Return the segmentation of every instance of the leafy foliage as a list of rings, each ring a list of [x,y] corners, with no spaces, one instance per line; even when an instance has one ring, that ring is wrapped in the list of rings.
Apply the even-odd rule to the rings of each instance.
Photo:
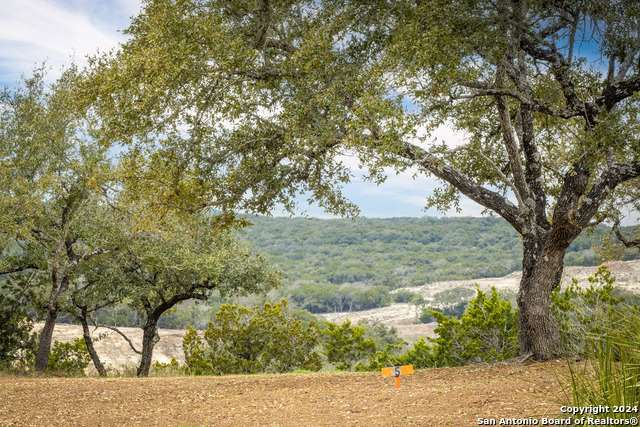
[[[193,214],[189,216],[166,215],[162,222],[153,229],[137,230],[131,217],[124,216],[117,225],[127,237],[126,250],[116,252],[110,257],[103,257],[83,267],[83,286],[79,286],[72,294],[75,312],[98,300],[98,306],[110,304],[109,298],[115,302],[126,301],[131,309],[137,311],[144,334],[139,375],[146,376],[149,372],[153,348],[158,339],[157,330],[160,318],[179,303],[192,299],[206,300],[214,290],[222,297],[246,295],[259,292],[265,293],[279,284],[280,274],[259,254],[255,254],[247,244],[239,241],[227,230],[216,228],[216,217],[203,214]]]
[[[76,338],[73,343],[63,343],[55,341],[52,349],[49,355],[48,368],[51,371],[58,371],[70,375],[83,375],[85,370],[91,361],[84,338]]]
[[[415,369],[424,369],[438,366],[437,361],[434,356],[433,348],[426,342],[423,337],[414,343],[413,348],[407,350],[405,353],[389,358],[395,366],[409,365],[413,365]]]
[[[37,337],[32,331],[33,327],[33,320],[27,311],[28,304],[30,297],[28,290],[28,277],[21,277],[0,282],[0,369],[14,367],[16,361],[26,367],[32,364],[35,353]]]
[[[258,307],[251,309],[239,306],[226,304],[222,306],[216,315],[215,322],[210,322],[204,333],[204,342],[191,327],[183,340],[187,372],[196,375],[211,374],[218,375],[238,373],[283,372],[291,372],[297,369],[317,371],[322,367],[319,356],[314,350],[318,342],[318,330],[315,324],[311,323],[304,327],[302,322],[287,312],[286,299],[278,303],[266,303],[262,308]]]
[[[376,343],[370,338],[365,338],[365,326],[353,325],[348,318],[340,325],[329,323],[326,333],[326,337],[324,345],[328,361],[334,365],[339,370],[351,370],[354,366],[357,368],[362,365],[367,358],[372,354],[376,352]]]
[[[152,376],[179,376],[183,374],[185,370],[178,362],[174,357],[167,363],[162,363],[158,361],[154,362],[152,366]]]
[[[265,214],[280,206],[295,213],[297,195],[303,194],[330,213],[353,216],[359,211],[341,192],[354,175],[341,156],[355,155],[368,180],[382,184],[390,173],[410,172],[417,178],[434,175],[442,184],[427,198],[427,206],[444,210],[459,209],[463,195],[506,220],[523,239],[523,288],[536,288],[519,299],[520,350],[542,360],[559,354],[563,344],[549,302],[568,247],[581,233],[610,216],[620,217],[620,203],[635,207],[640,172],[638,34],[638,10],[632,1],[605,2],[491,1],[380,1],[211,2],[196,0],[150,0],[125,33],[130,37],[117,52],[94,58],[79,85],[105,128],[103,144],[127,146],[122,165],[128,197],[156,206],[195,210],[205,207]],[[336,284],[370,279],[369,271],[341,269],[329,280]],[[436,140],[435,131],[444,124],[466,135],[462,144]],[[536,327],[539,312],[545,320]]]
[[[315,313],[366,309],[387,305],[394,296],[387,293],[398,287],[423,285],[434,281],[502,276],[521,269],[521,240],[504,220],[496,218],[409,218],[337,220],[286,218],[247,217],[254,225],[244,230],[242,236],[284,272],[283,286],[279,293],[300,307]],[[607,234],[603,228],[593,233],[579,237],[568,249],[565,261],[566,265],[598,265],[592,248],[601,244],[601,238]],[[437,311],[447,307],[433,306]],[[455,304],[451,300],[442,304]]]
[[[271,262],[285,272],[285,287],[297,284],[309,286],[314,283],[343,285],[356,282],[363,282],[369,285],[385,285],[392,289],[400,287],[421,285],[436,281],[500,277],[521,269],[522,241],[506,221],[498,218],[387,218],[383,219],[359,218],[354,220],[286,218],[249,216],[253,226],[244,229],[242,235],[251,245],[265,254]],[[589,235],[581,236],[569,247],[565,261],[567,265],[598,265],[592,248],[599,246],[607,231],[602,229]]]
[[[606,266],[601,266],[594,275],[588,278],[589,287],[585,289],[581,288],[575,279],[564,290],[559,286],[552,295],[552,306],[559,323],[565,348],[569,353],[581,355],[586,351],[585,346],[588,341],[585,337],[602,335],[609,330],[610,314],[613,308],[621,305],[625,301],[623,296],[615,297],[615,277]],[[637,302],[637,297],[631,296],[630,302]]]
[[[100,213],[104,187],[113,181],[113,168],[107,157],[107,148],[95,143],[90,122],[77,104],[73,91],[77,70],[70,66],[50,88],[44,84],[44,70],[35,70],[33,77],[24,79],[23,85],[12,92],[5,90],[0,93],[0,209],[0,253],[0,274],[10,276],[28,271],[37,276],[31,282],[39,290],[38,309],[46,311],[46,324],[40,336],[35,366],[45,370],[50,349],[53,327],[72,282],[78,278],[77,270],[85,261],[109,251],[116,243],[108,237],[119,234],[117,229],[111,229]]]
[[[438,327],[434,330],[438,337],[430,340],[434,343],[433,350],[435,363],[439,366],[456,366],[468,364],[500,361],[514,356],[517,352],[517,313],[512,308],[509,302],[501,298],[499,293],[492,287],[490,296],[478,288],[476,297],[470,301],[465,312],[460,320],[445,315],[436,311],[431,312],[438,322]]]
[[[584,336],[583,351],[584,360],[579,362],[568,361],[569,375],[560,377],[563,388],[563,402],[577,406],[626,407],[628,411],[595,414],[594,418],[602,417],[622,419],[637,416],[640,399],[640,346],[640,312],[636,306],[619,305],[608,309],[603,319],[607,321],[600,334],[588,334]]]

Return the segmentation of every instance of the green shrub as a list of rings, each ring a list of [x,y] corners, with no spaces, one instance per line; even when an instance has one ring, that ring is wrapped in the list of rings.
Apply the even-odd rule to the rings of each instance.
[[[585,345],[590,341],[584,338],[591,335],[600,336],[609,330],[609,312],[623,302],[623,297],[614,297],[614,289],[615,278],[606,266],[601,266],[594,275],[588,278],[589,288],[583,288],[579,286],[577,280],[573,279],[571,285],[564,289],[558,287],[552,294],[552,308],[559,325],[566,353],[581,355],[586,351]]]
[[[612,409],[608,412],[588,415],[593,418],[612,418],[616,419],[633,418],[638,416],[640,397],[640,311],[638,307],[622,306],[624,307],[613,307],[605,313],[606,327],[600,334],[592,333],[585,336],[584,354],[587,358],[578,362],[569,361],[569,374],[560,378],[563,389],[563,403],[577,407],[605,406]],[[613,411],[617,407],[625,407],[625,412]]]
[[[406,290],[402,289],[397,291],[392,294],[392,300],[397,303],[406,303],[410,302],[412,298],[419,294]]]
[[[34,356],[37,344],[37,335],[31,332],[33,323],[30,319],[25,316],[23,310],[4,310],[0,309],[0,369],[5,369],[13,367],[18,363],[26,367],[36,361]]]
[[[185,373],[185,369],[179,365],[178,361],[174,357],[167,363],[163,363],[156,361],[152,366],[152,376],[161,376],[166,377],[173,376],[177,376],[181,375]]]
[[[489,296],[478,288],[476,297],[469,301],[467,308],[460,320],[432,310],[431,313],[436,319],[438,326],[434,331],[439,337],[429,340],[434,343],[433,350],[434,364],[440,366],[456,366],[469,364],[500,361],[514,356],[517,352],[517,311],[512,308],[509,302],[502,298],[493,286]]]
[[[33,321],[27,314],[25,306],[30,296],[24,293],[20,280],[7,280],[0,283],[0,369],[6,369],[19,367],[26,369],[34,363],[37,344],[37,334],[32,333]]]
[[[197,330],[191,326],[190,326],[183,338],[183,350],[185,358],[185,371],[192,375],[205,375],[212,372],[209,361],[207,359],[205,351],[205,344],[198,334]]]
[[[302,321],[291,315],[286,308],[286,299],[278,303],[265,303],[263,308],[257,307],[250,309],[242,306],[223,304],[215,317],[215,322],[210,322],[204,334],[204,342],[194,329],[190,328],[183,341],[186,365],[186,372],[194,375],[211,374],[219,375],[243,373],[247,374],[267,372],[272,373],[290,372],[299,369],[316,371],[321,368],[320,357],[314,349],[318,343],[319,332],[315,323],[311,322],[304,328]]]
[[[389,358],[395,366],[409,365],[413,365],[415,369],[423,369],[432,367],[436,365],[432,347],[427,344],[423,337],[421,339],[414,343],[413,348],[408,350],[403,354]]]
[[[584,289],[578,286],[575,279],[567,289],[555,292],[553,296],[554,308],[559,321],[565,345],[569,353],[584,357],[579,361],[568,361],[569,375],[560,377],[563,388],[563,401],[572,406],[587,407],[591,406],[622,407],[630,407],[630,411],[611,411],[598,414],[589,414],[593,418],[605,418],[624,419],[638,416],[640,397],[640,307],[636,306],[637,297],[624,294],[614,288],[615,278],[606,266],[601,266],[595,274],[589,278],[589,287]]]
[[[73,343],[63,343],[55,341],[52,349],[49,355],[48,370],[62,372],[69,375],[83,375],[85,370],[91,361],[84,338],[76,338]]]
[[[334,365],[336,369],[346,371],[351,370],[354,366],[362,363],[376,352],[376,344],[371,338],[365,338],[366,330],[364,326],[352,325],[348,318],[340,325],[328,323],[328,327],[325,331],[326,337],[324,344],[327,360]]]

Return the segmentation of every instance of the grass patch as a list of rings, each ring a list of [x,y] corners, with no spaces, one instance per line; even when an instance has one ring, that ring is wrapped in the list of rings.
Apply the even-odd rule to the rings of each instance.
[[[606,326],[603,333],[588,335],[584,360],[576,361],[568,361],[569,373],[559,378],[562,386],[561,402],[567,406],[582,407],[601,406],[608,407],[610,411],[586,415],[591,418],[604,418],[623,419],[634,418],[638,416],[640,397],[640,310],[634,306],[611,309],[606,316]]]

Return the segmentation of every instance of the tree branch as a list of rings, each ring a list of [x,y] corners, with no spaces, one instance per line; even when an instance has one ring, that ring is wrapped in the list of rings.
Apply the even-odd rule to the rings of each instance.
[[[633,45],[623,61],[620,65],[618,73],[614,79],[614,83],[621,83],[624,79],[635,58],[640,50],[640,39],[636,39]]]
[[[21,272],[30,269],[38,269],[38,265],[30,263],[29,264],[25,264],[20,266],[4,269],[6,270],[0,270],[0,275],[13,274],[11,273]]]
[[[486,208],[495,212],[509,222],[518,232],[522,233],[523,223],[519,216],[519,209],[505,197],[496,192],[487,189],[477,184],[459,171],[447,165],[442,164],[442,161],[423,149],[409,142],[403,142],[404,150],[402,156],[420,166],[437,177],[449,183],[468,197]]]
[[[602,95],[597,98],[595,102],[595,105],[598,109],[603,106],[609,111],[619,102],[631,96],[636,92],[640,91],[640,76],[636,76],[608,86],[603,90]]]
[[[618,219],[617,219],[612,228],[617,239],[627,248],[631,248],[635,247],[636,248],[640,251],[640,238],[632,240],[629,240],[622,235],[619,229],[620,224]]]
[[[142,355],[142,352],[136,349],[132,342],[125,334],[115,327],[112,327],[104,325],[99,325],[99,327],[103,327],[111,330],[117,333],[128,343],[130,347],[136,354],[141,355]]]
[[[604,201],[615,189],[620,184],[629,180],[640,177],[640,161],[625,163],[615,163],[610,166],[604,171],[599,179],[593,186],[584,199],[578,210],[577,224],[581,229],[586,227],[591,219],[596,213],[600,206]]]
[[[496,102],[499,114],[504,145],[507,152],[515,183],[514,192],[518,200],[521,209],[526,209],[523,199],[528,198],[530,191],[525,179],[523,168],[517,144],[514,135],[514,130],[511,124],[511,117],[505,99],[501,96],[496,96]],[[504,77],[504,71],[499,70],[496,79],[496,86],[502,86]]]
[[[593,116],[587,114],[584,102],[578,97],[576,89],[569,72],[570,68],[570,64],[566,60],[554,47],[547,49],[541,48],[538,44],[523,36],[521,40],[521,45],[522,49],[535,59],[539,59],[548,62],[552,72],[556,80],[560,85],[565,99],[568,110],[576,112],[589,120],[593,123]]]

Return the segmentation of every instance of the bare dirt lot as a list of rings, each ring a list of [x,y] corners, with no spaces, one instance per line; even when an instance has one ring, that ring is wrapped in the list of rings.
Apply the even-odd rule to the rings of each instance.
[[[516,363],[422,370],[413,375],[401,377],[400,389],[396,389],[392,378],[383,377],[378,373],[327,373],[243,376],[163,378],[30,378],[0,376],[0,426],[330,426],[465,426],[478,425],[478,419],[523,418],[560,417],[560,404],[556,400],[560,388],[555,372],[563,371],[564,362],[552,362],[546,364],[524,366]]]

